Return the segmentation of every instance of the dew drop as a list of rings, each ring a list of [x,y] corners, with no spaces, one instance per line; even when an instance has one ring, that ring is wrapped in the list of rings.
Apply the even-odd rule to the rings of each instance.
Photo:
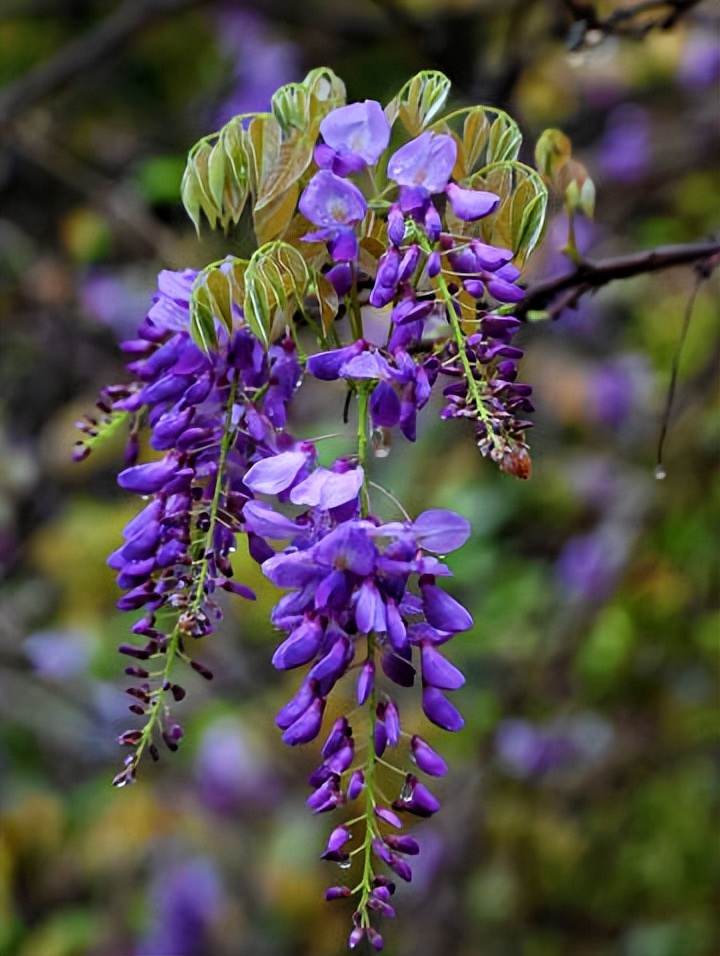
[[[407,803],[411,802],[413,794],[411,786],[406,783],[401,790],[399,796],[399,801],[403,803]]]
[[[352,860],[348,857],[347,859],[341,860],[338,864],[340,868],[346,870],[351,868],[352,864]]]
[[[654,470],[654,476],[656,480],[660,481],[665,479],[667,474],[665,469],[662,465],[658,464]]]

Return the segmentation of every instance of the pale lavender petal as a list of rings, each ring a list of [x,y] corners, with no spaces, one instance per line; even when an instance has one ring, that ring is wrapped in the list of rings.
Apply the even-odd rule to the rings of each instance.
[[[446,185],[454,167],[457,154],[457,146],[451,135],[437,134],[427,131],[405,145],[393,154],[388,164],[388,177],[403,186],[421,186],[431,193],[441,192]]]
[[[474,221],[490,214],[496,209],[500,201],[498,196],[490,192],[479,190],[461,188],[456,183],[449,183],[445,189],[454,213],[459,218],[465,221]]]
[[[244,483],[256,493],[269,494],[277,494],[290,487],[300,471],[308,461],[308,456],[302,451],[289,451],[263,459],[252,466],[244,476]]]
[[[355,103],[335,109],[326,115],[320,125],[320,131],[326,143],[335,150],[346,149],[360,156],[369,165],[374,164],[388,145],[390,136],[390,127],[380,104],[375,101],[367,100],[361,103]]]
[[[345,225],[362,220],[366,212],[367,204],[363,195],[357,187],[328,170],[321,170],[310,180],[299,201],[298,208],[306,219],[318,226],[332,226]]]
[[[440,554],[445,554],[460,548],[467,540],[471,531],[470,523],[464,517],[451,511],[443,509],[432,509],[421,513],[413,523],[412,527],[424,549]]]

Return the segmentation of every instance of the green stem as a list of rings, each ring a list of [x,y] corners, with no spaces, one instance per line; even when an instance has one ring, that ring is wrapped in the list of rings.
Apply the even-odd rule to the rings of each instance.
[[[223,475],[228,454],[234,439],[234,432],[232,428],[232,417],[238,383],[232,381],[226,409],[223,436],[220,449],[216,482],[210,510],[209,527],[201,540],[202,558],[194,582],[195,586],[194,595],[185,614],[194,615],[200,608],[205,598],[205,590],[209,569],[209,559],[208,554],[212,549],[213,538],[217,522],[223,482]],[[175,658],[180,654],[180,646],[183,630],[178,620],[170,635],[165,653],[164,666],[160,675],[160,685],[153,695],[149,718],[143,729],[141,739],[135,750],[135,763],[139,762],[146,746],[152,741],[153,732],[158,723],[167,692],[163,687],[169,680]]]
[[[500,447],[492,425],[491,418],[486,409],[466,351],[465,340],[454,306],[454,300],[443,275],[440,273],[436,278],[437,284],[446,307],[449,321],[458,350],[458,356],[462,365],[470,394],[475,407],[486,428],[487,435],[492,441],[495,448]]]

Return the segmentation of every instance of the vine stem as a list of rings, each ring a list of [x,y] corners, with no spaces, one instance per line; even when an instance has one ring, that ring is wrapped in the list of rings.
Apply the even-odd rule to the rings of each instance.
[[[368,699],[367,726],[367,754],[364,768],[365,784],[365,810],[363,818],[365,822],[365,834],[363,843],[359,848],[363,857],[363,874],[358,889],[362,891],[358,910],[362,926],[368,927],[370,923],[368,907],[374,876],[372,857],[372,841],[379,834],[375,818],[375,775],[377,760],[373,743],[374,735],[374,717],[377,706],[377,691],[374,683]],[[370,390],[367,383],[361,383],[358,388],[358,423],[357,428],[358,450],[358,461],[364,472],[363,485],[361,495],[361,516],[367,517],[370,511],[368,481],[366,472],[368,440],[368,415]],[[375,656],[375,636],[371,631],[367,636],[367,661],[373,661]]]
[[[195,581],[194,595],[189,607],[189,614],[195,614],[201,608],[205,595],[205,587],[209,570],[209,561],[208,554],[211,549],[219,512],[224,470],[228,454],[234,438],[234,432],[232,428],[232,418],[238,384],[234,380],[231,384],[226,409],[223,436],[221,443],[216,481],[210,512],[208,529],[201,540],[202,548],[202,558]],[[143,729],[141,739],[135,750],[135,763],[139,762],[145,748],[152,739],[153,732],[159,720],[166,693],[165,686],[168,682],[175,658],[181,655],[180,646],[183,630],[178,620],[169,638],[165,654],[165,663],[160,676],[160,687],[153,693],[150,716]]]
[[[489,415],[483,403],[477,381],[474,376],[472,367],[466,353],[465,340],[454,306],[455,302],[444,277],[441,272],[436,278],[437,284],[446,307],[449,321],[458,350],[458,356],[461,362],[473,403],[485,426],[487,435],[492,441],[494,447],[498,448],[499,444]]]

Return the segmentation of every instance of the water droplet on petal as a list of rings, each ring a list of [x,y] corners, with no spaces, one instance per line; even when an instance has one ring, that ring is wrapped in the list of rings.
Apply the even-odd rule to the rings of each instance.
[[[338,864],[340,868],[346,870],[352,867],[352,861],[349,857],[348,859],[341,860]]]

